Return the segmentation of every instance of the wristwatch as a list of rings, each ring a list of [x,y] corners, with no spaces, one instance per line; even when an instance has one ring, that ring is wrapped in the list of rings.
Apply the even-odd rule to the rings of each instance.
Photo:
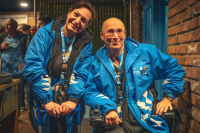
[[[175,100],[174,99],[173,97],[167,96],[166,97],[167,99],[171,101]]]

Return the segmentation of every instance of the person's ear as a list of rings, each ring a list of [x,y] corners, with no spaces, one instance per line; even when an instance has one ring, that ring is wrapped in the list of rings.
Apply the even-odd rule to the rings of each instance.
[[[126,31],[124,31],[124,40],[126,40]]]
[[[104,39],[103,32],[100,32],[100,36],[102,41],[104,41]]]

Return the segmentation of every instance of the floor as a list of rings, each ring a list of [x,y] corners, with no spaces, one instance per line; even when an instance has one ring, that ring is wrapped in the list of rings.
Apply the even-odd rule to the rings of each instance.
[[[33,128],[29,119],[29,113],[27,107],[27,102],[25,99],[25,110],[20,112],[20,117],[18,119],[19,133],[36,133]],[[89,124],[89,120],[88,118],[84,118],[81,125],[81,133],[92,133],[92,128]]]

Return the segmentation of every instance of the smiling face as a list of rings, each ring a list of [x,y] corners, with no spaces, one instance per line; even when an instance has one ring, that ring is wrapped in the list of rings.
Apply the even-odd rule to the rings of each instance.
[[[126,34],[125,27],[121,20],[120,20],[116,18],[109,18],[111,19],[107,19],[104,23],[102,28],[102,32],[100,32],[101,40],[105,42],[106,48],[108,52],[108,53],[112,54],[116,52],[119,52],[120,50],[120,54],[123,50],[124,48],[124,41],[126,38]]]
[[[66,29],[68,32],[68,36],[70,37],[74,37],[74,36],[82,31],[87,28],[90,24],[91,15],[92,15],[90,11],[86,8],[84,7],[80,7],[82,8],[75,9],[72,11],[68,13],[66,22],[65,26],[66,24]]]

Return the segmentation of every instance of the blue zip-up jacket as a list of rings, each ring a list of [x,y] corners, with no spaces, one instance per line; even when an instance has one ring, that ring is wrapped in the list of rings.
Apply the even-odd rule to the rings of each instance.
[[[62,54],[62,51],[58,51],[59,47],[61,47],[60,33],[60,26],[61,22],[57,22],[60,20],[54,20],[47,25],[40,28],[34,36],[30,43],[26,54],[25,61],[23,69],[25,79],[26,79],[32,83],[32,89],[38,100],[41,105],[53,101],[53,95],[51,87],[56,83],[60,81],[60,78],[55,78],[48,75],[53,73],[48,63],[54,56],[56,52]],[[93,33],[88,29],[87,29],[76,35],[76,38],[73,46],[78,43],[82,46],[78,46],[78,51],[79,53],[77,57],[75,57],[75,60],[72,65],[68,63],[68,67],[70,68],[70,80],[66,79],[66,81],[68,80],[67,90],[68,98],[72,100],[76,99],[75,102],[78,102],[82,96],[84,92],[84,86],[87,79],[91,53],[92,55],[92,43]],[[77,124],[76,123],[76,116],[72,114],[67,115],[66,123],[68,124],[69,128],[67,132],[70,132],[76,129]],[[43,133],[48,133],[49,131],[48,115],[43,113],[43,123],[42,127]],[[34,107],[33,110],[35,116],[34,123],[36,128],[38,127],[37,118]],[[59,60],[56,58],[53,62]],[[52,62],[53,66],[56,63]],[[55,29],[59,32],[52,30]],[[58,45],[55,48],[54,45]],[[73,48],[71,55],[73,54]],[[60,54],[60,58],[62,58],[61,56]]]
[[[124,66],[125,68],[125,82],[126,96],[129,108],[136,119],[143,127],[152,132],[157,133],[168,133],[169,131],[167,125],[163,119],[156,115],[151,115],[153,96],[149,90],[149,87],[153,80],[164,79],[163,88],[162,87],[163,92],[168,92],[168,96],[170,96],[174,98],[180,95],[183,90],[184,81],[183,77],[185,73],[181,66],[177,64],[177,59],[171,58],[171,55],[166,55],[160,52],[154,45],[144,44],[140,44],[132,39],[127,37],[125,41],[125,48],[127,53]],[[116,85],[116,81],[114,77],[114,73],[106,50],[105,45],[91,57],[91,60],[89,74],[84,95],[84,103],[95,109],[95,104],[97,104],[102,114],[104,117],[109,110],[117,110],[116,100],[117,94]],[[144,67],[148,69],[146,71]],[[140,73],[142,69],[143,73]]]

